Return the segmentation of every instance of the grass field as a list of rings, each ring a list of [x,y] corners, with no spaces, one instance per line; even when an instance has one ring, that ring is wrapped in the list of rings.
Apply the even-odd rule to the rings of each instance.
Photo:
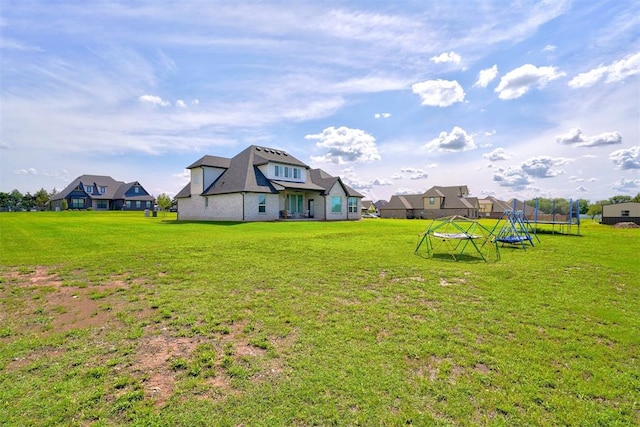
[[[525,250],[505,247],[498,262],[456,262],[413,255],[418,238],[429,222],[418,220],[367,220],[351,222],[197,223],[119,212],[0,213],[0,425],[280,426],[335,425],[391,426],[412,425],[531,425],[620,426],[640,424],[640,229],[614,229],[594,223],[583,224],[580,236],[543,234],[536,246]]]

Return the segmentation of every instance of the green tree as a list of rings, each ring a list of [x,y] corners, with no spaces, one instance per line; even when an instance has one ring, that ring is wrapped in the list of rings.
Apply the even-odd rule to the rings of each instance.
[[[37,192],[36,192],[34,196],[36,205],[40,210],[44,210],[46,209],[48,204],[49,204],[50,198],[49,193],[43,188],[42,188]]]
[[[166,212],[170,209],[172,205],[172,201],[170,197],[165,193],[163,193],[158,196],[156,201],[158,205],[161,209],[163,213],[163,216],[166,216]]]
[[[596,216],[602,214],[602,203],[601,205],[599,201],[595,203],[590,205],[587,212],[587,215],[591,216],[592,219],[595,219]]]
[[[610,198],[609,201],[611,204],[615,204],[620,203],[627,202],[631,201],[631,196],[625,195],[617,195]]]
[[[578,199],[580,210],[579,214],[587,214],[590,206],[589,201],[585,199]]]
[[[8,197],[8,202],[7,206],[9,211],[10,210],[15,211],[20,209],[23,197],[22,193],[19,190],[15,189],[13,190],[12,190]]]
[[[640,191],[631,201],[635,202],[639,202],[640,204]]]
[[[21,202],[21,207],[25,210],[29,211],[36,207],[36,203],[35,196],[30,194],[29,192],[28,192],[23,195]]]

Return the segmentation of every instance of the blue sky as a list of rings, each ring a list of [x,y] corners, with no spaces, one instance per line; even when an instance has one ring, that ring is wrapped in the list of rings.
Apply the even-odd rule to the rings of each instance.
[[[389,199],[394,194],[418,194],[435,185],[467,185],[472,196],[529,199],[536,197],[586,198],[592,202],[619,194],[636,195],[640,190],[640,3],[633,1],[448,1],[194,1],[1,1],[0,10],[0,191],[63,188],[81,174],[109,175],[120,181],[138,180],[151,194],[175,194],[188,182],[184,168],[205,154],[232,157],[251,143],[284,150],[312,166],[338,176],[372,200]]]

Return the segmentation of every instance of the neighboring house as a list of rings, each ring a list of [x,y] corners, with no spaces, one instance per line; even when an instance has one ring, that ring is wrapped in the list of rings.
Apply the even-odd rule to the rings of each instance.
[[[343,183],[339,177],[334,177],[319,169],[313,169],[289,154],[281,150],[252,145],[233,157],[228,158],[206,155],[187,167],[190,171],[190,181],[177,195],[179,220],[260,221],[268,221],[280,219],[348,220],[361,219],[361,201],[364,196]]]
[[[490,196],[483,199],[479,199],[479,217],[484,218],[492,218],[496,219],[501,217],[505,211],[524,211],[527,218],[532,219],[535,214],[535,208],[531,206],[527,205],[523,202],[516,199],[512,199],[508,201],[503,201]]]
[[[601,223],[611,225],[621,222],[633,222],[640,225],[640,202],[624,202],[615,204],[602,205],[602,218]]]
[[[392,196],[388,204],[380,209],[380,214],[382,218],[414,218],[433,219],[456,215],[463,216],[469,218],[478,218],[479,204],[477,197],[468,197],[468,190],[467,186],[454,186],[448,187],[434,186],[423,194],[407,195],[396,195]]]
[[[376,213],[376,209],[375,206],[372,201],[368,200],[362,200],[361,203],[361,207],[362,215],[364,215],[372,213]]]
[[[118,210],[144,210],[153,208],[155,200],[142,186],[138,181],[128,183],[114,180],[111,176],[83,175],[76,179],[63,190],[52,196],[50,203],[52,210],[61,210],[63,206],[63,200],[66,200],[68,209]]]
[[[409,219],[418,218],[422,218],[424,205],[423,194],[415,194],[411,195],[392,195],[388,203],[379,209],[381,219],[382,218]]]
[[[389,201],[383,200],[378,200],[378,201],[374,203],[375,207],[376,207],[376,211],[379,215],[380,212],[380,209],[385,206],[388,202]]]

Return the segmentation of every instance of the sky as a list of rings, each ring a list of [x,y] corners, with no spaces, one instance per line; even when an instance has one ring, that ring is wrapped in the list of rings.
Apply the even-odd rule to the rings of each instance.
[[[468,186],[471,196],[528,199],[536,197],[599,200],[640,193],[640,2],[628,0],[478,1],[451,0],[345,1],[243,1],[183,0],[113,1],[1,0],[0,13],[0,191],[61,190],[81,174],[107,175],[124,182],[139,181],[149,193],[174,195],[189,181],[186,167],[204,155],[232,157],[252,144],[286,151],[313,168],[321,168],[362,193],[367,200],[388,200],[394,194],[420,194],[434,186]]]

